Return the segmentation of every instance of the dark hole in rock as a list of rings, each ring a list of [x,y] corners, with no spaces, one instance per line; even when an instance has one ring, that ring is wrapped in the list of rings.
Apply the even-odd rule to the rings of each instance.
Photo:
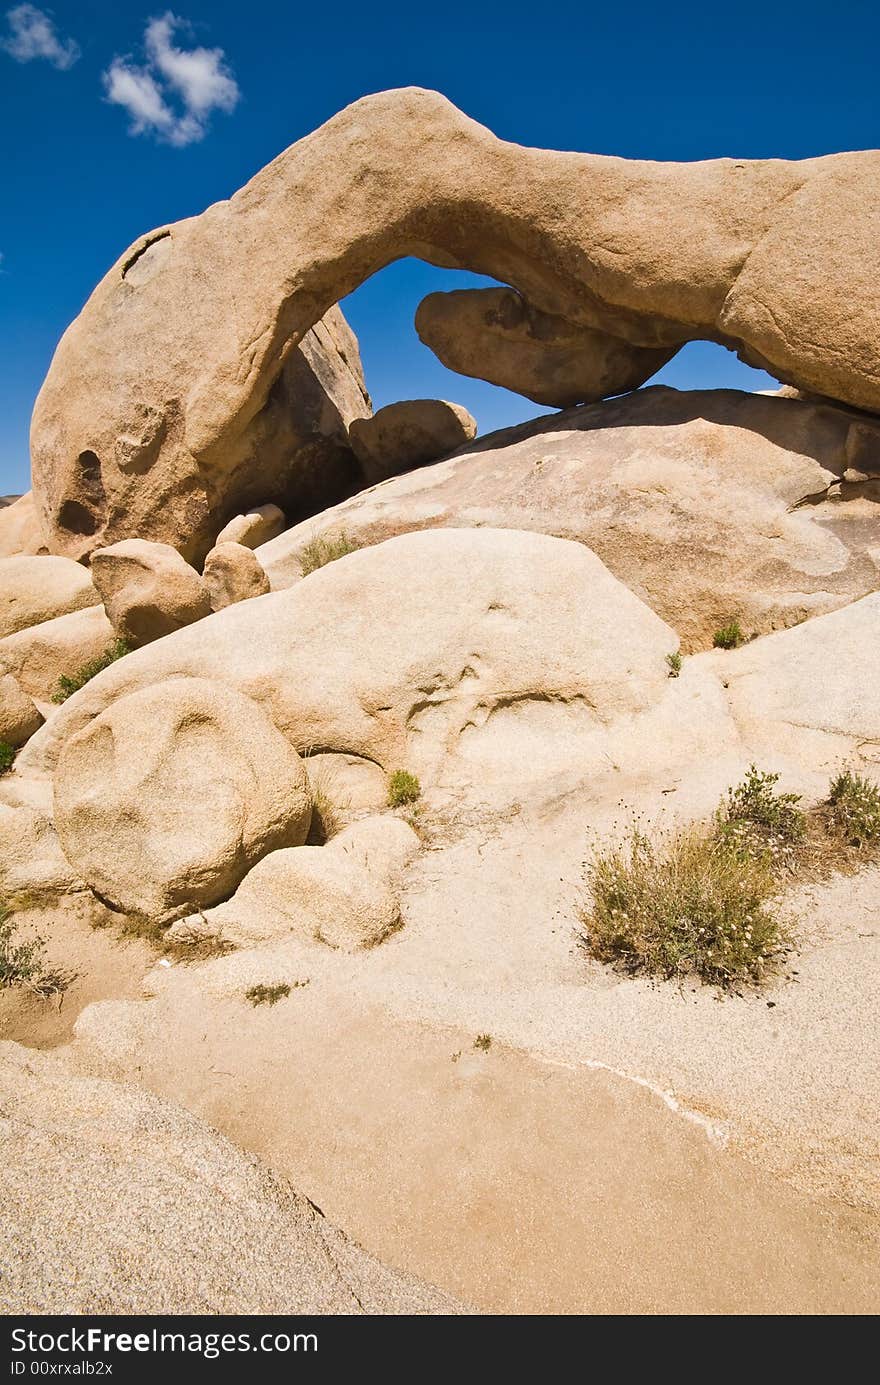
[[[98,527],[98,519],[90,510],[78,502],[69,500],[64,502],[59,512],[59,525],[68,532],[85,536],[90,536],[95,533]]]

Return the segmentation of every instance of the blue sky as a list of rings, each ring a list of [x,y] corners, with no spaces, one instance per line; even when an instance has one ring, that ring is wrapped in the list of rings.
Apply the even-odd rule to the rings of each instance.
[[[795,158],[878,144],[879,8],[874,1],[743,3],[718,9],[697,3],[609,5],[559,0],[551,6],[449,1],[439,8],[409,2],[296,6],[288,3],[176,0],[169,14],[163,4],[55,3],[49,8],[0,2],[0,256],[0,494],[28,486],[27,433],[32,404],[59,336],[103,273],[134,238],[154,225],[188,216],[229,195],[281,149],[363,94],[409,83],[437,88],[504,138],[528,144],[660,159],[781,156]],[[403,396],[440,395],[466,403],[486,432],[540,411],[514,395],[448,373],[417,340],[411,323],[418,300],[432,289],[456,286],[471,279],[406,260],[375,276],[343,305],[361,341],[369,387],[378,405]],[[758,389],[770,382],[719,348],[692,344],[656,378],[681,387],[725,384]]]

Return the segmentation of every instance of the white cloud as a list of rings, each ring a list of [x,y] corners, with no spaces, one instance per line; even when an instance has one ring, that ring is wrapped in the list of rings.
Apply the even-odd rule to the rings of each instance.
[[[0,41],[0,46],[18,62],[24,63],[37,59],[44,59],[60,70],[68,70],[80,57],[80,48],[73,39],[60,39],[50,14],[28,3],[16,6],[8,11],[6,17],[9,28],[9,35]]]
[[[150,133],[177,147],[200,141],[207,133],[211,113],[216,110],[231,112],[240,100],[239,89],[220,48],[179,48],[173,41],[178,31],[188,29],[187,22],[169,12],[149,21],[143,38],[147,62],[139,66],[127,58],[115,58],[102,77],[107,100],[126,109],[132,118],[130,132],[135,135]]]

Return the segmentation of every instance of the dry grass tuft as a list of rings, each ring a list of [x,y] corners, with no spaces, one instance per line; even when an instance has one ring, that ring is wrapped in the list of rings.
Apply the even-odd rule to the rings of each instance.
[[[349,538],[345,532],[334,535],[328,533],[317,537],[306,543],[300,552],[299,559],[302,577],[306,576],[326,565],[358,550],[362,546],[359,542]]]

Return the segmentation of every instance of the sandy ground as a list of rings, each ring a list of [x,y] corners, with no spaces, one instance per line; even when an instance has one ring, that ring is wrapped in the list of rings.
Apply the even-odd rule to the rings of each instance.
[[[71,1055],[81,1070],[126,1078],[182,1103],[284,1174],[366,1249],[484,1311],[503,1313],[829,1313],[877,1311],[880,1276],[877,1157],[879,870],[800,889],[788,902],[801,922],[802,946],[766,992],[720,999],[713,990],[623,979],[586,959],[577,938],[576,907],[585,849],[570,817],[581,809],[568,800],[562,821],[554,805],[469,824],[462,840],[434,840],[409,873],[404,928],[377,950],[348,956],[291,939],[196,966],[155,967],[146,979],[147,1000],[134,1002],[111,988],[79,1016]],[[249,985],[300,982],[277,1006],[254,1008],[244,997]],[[140,958],[123,979],[128,996],[135,990]],[[474,1045],[479,1034],[492,1038],[486,1052]]]

